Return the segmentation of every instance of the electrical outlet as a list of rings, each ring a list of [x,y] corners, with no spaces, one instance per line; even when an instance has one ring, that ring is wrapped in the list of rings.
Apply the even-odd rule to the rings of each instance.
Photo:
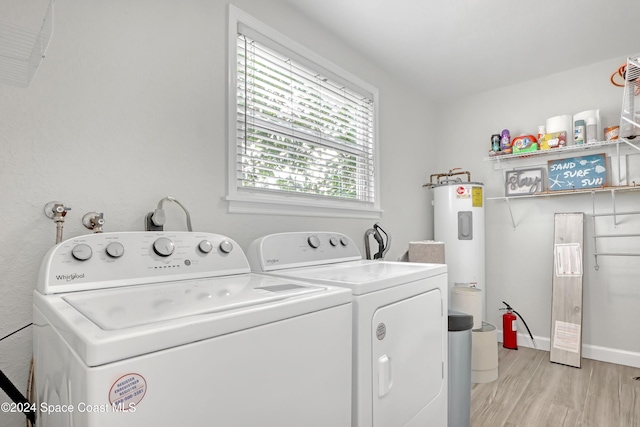
[[[163,226],[159,226],[155,225],[151,219],[152,215],[153,216],[154,212],[150,212],[146,215],[145,220],[145,230],[148,231],[163,231]]]

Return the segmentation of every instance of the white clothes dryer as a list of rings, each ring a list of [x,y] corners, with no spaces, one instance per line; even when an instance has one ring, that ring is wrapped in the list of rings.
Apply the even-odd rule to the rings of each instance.
[[[37,419],[38,427],[189,426],[201,425],[247,427],[350,426],[351,422],[352,310],[351,295],[348,289],[252,274],[243,251],[233,240],[216,234],[193,232],[131,232],[86,235],[63,242],[51,249],[44,258],[34,296],[34,355]]]
[[[447,427],[447,312],[447,265],[364,260],[354,242],[346,235],[329,232],[290,232],[270,235],[254,240],[246,252],[252,269],[283,278],[309,281],[313,283],[345,287],[353,292],[353,353],[354,357],[353,380],[353,427],[379,427],[414,426]]]

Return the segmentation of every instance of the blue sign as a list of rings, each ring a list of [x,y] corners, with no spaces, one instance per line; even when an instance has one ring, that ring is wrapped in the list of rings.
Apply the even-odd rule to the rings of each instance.
[[[602,154],[568,158],[558,160],[552,160],[548,162],[548,190],[552,191],[581,189],[598,188],[603,187],[607,185],[606,155]]]

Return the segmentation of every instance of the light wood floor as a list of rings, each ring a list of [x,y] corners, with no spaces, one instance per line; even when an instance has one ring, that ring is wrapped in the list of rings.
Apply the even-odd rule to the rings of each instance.
[[[472,385],[471,398],[471,427],[640,427],[640,381],[632,379],[640,376],[640,369],[582,358],[582,369],[574,368],[549,362],[549,352],[521,347],[517,350],[504,349],[499,343],[499,379],[491,383]]]

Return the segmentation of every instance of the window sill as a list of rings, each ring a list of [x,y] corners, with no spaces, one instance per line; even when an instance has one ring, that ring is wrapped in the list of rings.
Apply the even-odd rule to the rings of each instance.
[[[383,210],[372,206],[366,206],[356,203],[353,204],[348,201],[338,201],[334,202],[307,200],[309,201],[293,200],[286,200],[286,198],[262,197],[227,196],[228,208],[228,213],[241,213],[269,215],[286,215],[314,217],[354,218],[371,219],[380,219]]]

